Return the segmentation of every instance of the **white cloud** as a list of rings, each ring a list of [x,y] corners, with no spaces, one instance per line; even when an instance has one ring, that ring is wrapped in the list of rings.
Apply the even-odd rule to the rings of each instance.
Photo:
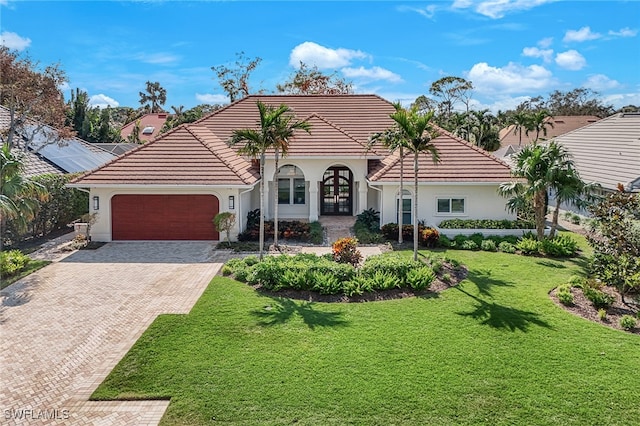
[[[298,68],[301,62],[311,66],[316,66],[320,69],[335,68],[344,67],[350,65],[353,59],[364,59],[368,57],[367,53],[357,50],[353,50],[341,48],[337,49],[331,49],[312,42],[305,42],[295,47],[291,52],[289,64],[294,67]]]
[[[575,50],[569,50],[569,51],[558,53],[555,58],[556,64],[562,68],[574,71],[580,70],[586,66],[586,60],[580,53]]]
[[[403,81],[401,77],[393,72],[383,68],[376,66],[370,68],[366,68],[362,67],[356,68],[349,68],[351,67],[342,68],[341,71],[345,77],[350,78],[362,78],[372,80],[385,80],[394,83],[398,83]]]
[[[538,65],[531,65],[526,67],[522,65],[514,63],[510,63],[506,66],[502,68],[489,66],[485,61],[474,65],[467,74],[466,78],[473,82],[474,86],[478,92],[492,94],[513,94],[531,92],[539,92],[550,87],[554,84],[554,80],[550,71],[543,67]]]
[[[552,45],[553,41],[553,37],[548,37],[543,39],[542,39],[537,43],[539,47],[543,48],[548,48]]]
[[[611,36],[622,37],[634,37],[636,36],[638,32],[637,30],[633,30],[627,27],[626,27],[619,30],[621,31],[615,31],[611,30],[607,33]]]
[[[485,103],[474,100],[471,104],[471,109],[476,110],[482,110],[487,109],[494,114],[497,114],[498,111],[502,111],[513,110],[522,103],[531,99],[531,96],[517,96],[513,97],[502,97],[489,103]]]
[[[30,46],[32,40],[28,38],[24,38],[13,32],[4,31],[0,35],[0,44],[14,50],[21,51]]]
[[[596,74],[588,77],[588,78],[584,84],[587,87],[595,91],[599,91],[608,90],[614,89],[620,86],[620,82],[613,80],[602,74]]]
[[[582,42],[597,39],[601,37],[601,34],[591,32],[591,28],[587,26],[581,28],[578,30],[568,30],[565,34],[563,41],[566,42]]]
[[[215,94],[204,94],[196,93],[195,97],[200,103],[213,104],[229,104],[229,97],[225,95]]]
[[[400,11],[408,11],[417,13],[429,19],[433,18],[437,9],[437,5],[428,5],[428,6],[420,8],[407,6],[399,6],[398,9]]]
[[[462,9],[473,8],[477,13],[495,19],[503,18],[507,13],[531,9],[544,4],[555,1],[556,0],[455,0],[451,7],[455,9]]]
[[[94,95],[90,97],[89,101],[89,105],[93,107],[105,108],[110,107],[119,107],[119,102],[108,96],[103,94],[97,94],[99,95]]]
[[[602,99],[605,104],[610,104],[614,106],[614,108],[618,109],[628,105],[633,105],[640,106],[640,92],[635,93],[625,93],[613,94],[605,96]]]
[[[524,56],[531,57],[536,57],[543,58],[544,62],[551,62],[554,53],[553,49],[540,49],[537,47],[525,47],[522,53]]]
[[[150,64],[168,64],[177,62],[180,58],[178,56],[167,53],[158,53],[148,54],[142,53],[138,55],[137,54],[136,59],[142,62]]]

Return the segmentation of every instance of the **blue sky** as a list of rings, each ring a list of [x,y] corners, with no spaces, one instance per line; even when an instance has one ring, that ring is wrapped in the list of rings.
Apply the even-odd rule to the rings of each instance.
[[[441,1],[271,2],[225,1],[48,1],[0,0],[0,39],[3,44],[23,52],[44,65],[58,62],[70,78],[65,96],[78,87],[88,92],[94,105],[139,106],[139,92],[144,90],[146,81],[158,81],[167,91],[166,109],[182,104],[187,109],[201,103],[228,103],[211,67],[235,62],[237,52],[244,51],[247,58],[259,57],[263,60],[250,79],[252,89],[273,92],[277,83],[287,80],[301,60],[328,73],[334,72],[352,82],[357,93],[375,93],[391,101],[407,103],[428,92],[431,82],[448,75],[464,77],[474,83],[474,108],[510,109],[528,97],[585,87],[598,91],[604,101],[618,107],[630,104],[640,105],[640,1],[469,0]]]

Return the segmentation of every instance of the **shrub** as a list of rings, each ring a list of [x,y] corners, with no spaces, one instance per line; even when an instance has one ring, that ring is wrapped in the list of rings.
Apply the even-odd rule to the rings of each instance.
[[[233,271],[233,270],[230,266],[226,265],[225,265],[221,268],[221,272],[223,276],[227,276],[232,275]]]
[[[535,224],[530,221],[517,220],[513,221],[509,220],[471,219],[450,219],[442,221],[439,225],[440,228],[453,229],[531,229],[535,228]]]
[[[229,239],[231,229],[235,226],[236,220],[236,214],[229,212],[220,212],[215,216],[213,220],[215,228],[220,232],[225,232],[226,238],[227,243],[230,243],[230,237]]]
[[[336,294],[341,293],[343,289],[342,284],[338,277],[330,273],[326,272],[319,272],[315,271],[317,272],[311,274],[312,279],[314,283],[313,290],[317,291],[321,294]]]
[[[571,286],[576,287],[582,288],[585,284],[587,280],[585,278],[578,275],[573,275],[569,278],[568,282]]]
[[[451,275],[448,273],[444,273],[446,274],[443,274],[442,278],[441,278],[443,282],[448,283],[450,283],[452,280]]]
[[[322,244],[323,242],[323,232],[322,225],[317,221],[316,221],[309,224],[309,242],[313,244]]]
[[[538,240],[534,238],[528,237],[523,238],[517,243],[516,248],[521,251],[525,255],[531,255],[538,254],[540,250],[540,245]]]
[[[369,231],[375,233],[379,232],[380,228],[380,213],[370,207],[369,209],[363,211],[356,216],[356,224],[359,224]]]
[[[362,259],[362,256],[359,250],[357,250],[357,239],[348,237],[346,238],[342,238],[333,243],[332,248],[333,258],[335,262],[353,265],[354,267],[358,265]]]
[[[540,242],[540,250],[546,255],[554,257],[567,257],[574,256],[578,249],[576,241],[567,235],[560,235],[553,238],[546,238]]]
[[[486,239],[481,242],[480,246],[481,250],[486,251],[493,251],[493,252],[497,251],[497,246],[494,240]]]
[[[437,244],[440,237],[440,234],[436,228],[426,227],[420,231],[420,241],[423,246],[431,248],[436,247]]]
[[[413,289],[417,291],[421,291],[427,289],[435,279],[435,273],[429,268],[423,265],[423,267],[410,270],[406,276],[406,284]]]
[[[613,304],[614,300],[613,296],[610,295],[601,290],[603,286],[601,283],[595,280],[587,280],[583,286],[583,292],[585,296],[593,305],[597,309],[607,309]]]
[[[452,244],[452,241],[445,235],[443,235],[441,234],[438,240],[438,246],[441,247],[446,248],[450,248]]]
[[[354,232],[356,237],[360,243],[365,244],[377,244],[383,242],[383,237],[378,230],[374,232],[369,229],[363,224],[357,221],[354,225]]]
[[[569,306],[573,305],[574,301],[574,297],[571,291],[571,285],[565,284],[558,287],[556,294],[560,302],[564,305]]]
[[[389,290],[395,288],[400,288],[402,285],[400,280],[395,276],[387,272],[380,271],[376,271],[370,278],[372,283],[373,290],[380,291]]]
[[[512,254],[516,252],[516,248],[513,244],[506,241],[503,241],[499,243],[498,248],[499,251]]]
[[[9,276],[14,275],[18,273],[24,269],[30,261],[30,258],[18,250],[12,250],[0,252],[0,275],[5,276]]]
[[[573,214],[570,219],[570,221],[572,224],[579,225],[581,222],[581,218],[577,214]]]
[[[475,241],[471,240],[465,240],[460,246],[461,249],[466,250],[478,250],[479,248],[478,244]]]
[[[363,264],[360,273],[364,276],[372,276],[379,272],[392,275],[400,281],[401,286],[405,284],[406,277],[410,270],[422,267],[424,263],[410,259],[408,259],[396,254],[392,254],[390,255],[378,255],[367,258]]]
[[[619,325],[626,330],[629,330],[635,328],[637,321],[633,316],[629,315],[624,315],[620,320]]]
[[[343,283],[343,291],[345,295],[350,297],[356,295],[361,295],[367,292],[373,291],[373,288],[371,280],[361,275],[356,275],[350,280]]]
[[[600,321],[605,321],[607,316],[607,311],[604,309],[600,308],[599,310],[598,308],[598,312],[597,314]]]

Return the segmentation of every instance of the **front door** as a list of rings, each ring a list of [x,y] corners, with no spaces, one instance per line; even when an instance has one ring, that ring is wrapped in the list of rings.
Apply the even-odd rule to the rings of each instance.
[[[351,170],[346,167],[337,166],[329,168],[325,171],[322,183],[321,215],[352,215],[352,196],[353,176]]]

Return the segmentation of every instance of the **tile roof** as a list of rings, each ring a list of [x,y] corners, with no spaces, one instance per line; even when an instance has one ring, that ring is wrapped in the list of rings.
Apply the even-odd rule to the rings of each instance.
[[[546,122],[551,122],[553,127],[548,126],[546,137],[541,133],[539,136],[541,140],[548,140],[567,133],[590,124],[597,122],[600,118],[596,116],[555,116],[547,118]],[[508,145],[519,145],[520,138],[519,133],[514,134],[515,126],[511,125],[502,129],[499,134],[502,148]],[[530,132],[528,137],[523,129],[522,136],[522,146],[532,143],[536,136],[535,132]]]
[[[598,121],[592,124],[556,138],[557,142],[568,149],[583,180],[600,183],[606,189],[615,190],[619,182],[630,189],[635,184],[634,190],[640,190],[640,135],[640,113],[620,113]]]
[[[257,128],[259,117],[256,100],[275,106],[285,104],[292,108],[298,119],[309,119],[312,125],[311,134],[300,132],[291,140],[288,157],[368,158],[372,180],[380,182],[398,180],[399,160],[392,155],[380,162],[387,152],[365,152],[370,133],[384,131],[395,123],[389,116],[395,109],[391,103],[375,95],[301,95],[273,96],[248,96],[193,123],[181,126],[134,150],[129,152],[98,170],[75,181],[78,186],[90,186],[100,184],[251,185],[259,179],[258,171],[247,158],[237,155],[237,148],[228,148],[227,143],[235,129]],[[436,181],[475,182],[500,182],[510,179],[508,166],[486,152],[444,132],[435,142],[441,151],[442,161],[437,167],[425,158],[420,177]],[[407,165],[412,161],[405,159]]]
[[[32,152],[23,152],[21,151],[24,156],[23,158],[24,170],[24,175],[27,177],[31,177],[48,174],[64,174],[65,171],[38,155]]]
[[[141,141],[144,143],[155,139],[159,134],[163,126],[167,119],[169,114],[165,112],[166,113],[152,113],[144,115],[138,119],[123,126],[121,130],[121,136],[126,141],[129,136],[130,136],[137,121],[141,121],[139,126],[140,132],[139,136]],[[153,131],[149,134],[143,134],[143,130],[147,127],[152,127]]]
[[[259,175],[251,166],[251,162],[239,156],[214,134],[205,127],[197,125],[179,127],[136,149],[128,152],[102,167],[71,182],[75,186],[88,186],[118,184],[133,185],[250,185],[258,181]]]
[[[489,153],[454,136],[448,132],[442,131],[441,135],[432,140],[438,150],[441,160],[435,165],[430,154],[420,154],[419,159],[419,168],[418,177],[420,181],[439,182],[505,182],[511,179],[509,166]],[[373,182],[400,182],[400,157],[397,152],[382,161],[369,175],[369,180]],[[405,176],[405,180],[413,179],[413,155],[405,155],[403,162]]]

